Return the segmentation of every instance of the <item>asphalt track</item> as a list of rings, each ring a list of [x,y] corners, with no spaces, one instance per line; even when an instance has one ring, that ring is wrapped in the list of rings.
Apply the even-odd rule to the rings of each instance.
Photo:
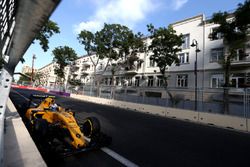
[[[54,159],[53,156],[48,158],[44,152],[43,154],[48,166],[61,166],[74,167],[78,166],[97,167],[128,166],[155,167],[159,166],[166,167],[172,167],[176,166],[185,167],[217,167],[229,166],[238,167],[250,167],[250,134],[242,133],[230,130],[217,128],[211,126],[201,125],[183,121],[145,114],[127,110],[89,103],[66,97],[57,97],[57,103],[76,112],[76,119],[81,120],[89,116],[95,116],[100,120],[102,127],[102,131],[113,138],[113,142],[107,149],[115,154],[109,155],[104,149],[83,153],[62,159]],[[10,97],[18,110],[21,107],[27,97],[32,93],[37,93],[39,92],[28,90],[16,89],[11,91]]]

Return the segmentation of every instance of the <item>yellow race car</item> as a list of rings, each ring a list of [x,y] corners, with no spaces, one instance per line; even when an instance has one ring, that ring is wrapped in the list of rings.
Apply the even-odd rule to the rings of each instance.
[[[65,156],[77,153],[99,148],[107,145],[111,143],[111,138],[104,134],[100,132],[100,124],[97,118],[93,117],[89,117],[85,119],[81,124],[75,118],[75,114],[70,110],[62,107],[56,104],[55,100],[55,96],[45,95],[31,95],[29,102],[26,107],[24,119],[27,126],[34,138],[39,142],[44,142],[50,145],[51,149]]]

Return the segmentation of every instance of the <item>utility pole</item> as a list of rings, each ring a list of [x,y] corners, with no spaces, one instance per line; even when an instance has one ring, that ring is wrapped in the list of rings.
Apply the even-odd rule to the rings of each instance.
[[[32,66],[31,79],[31,84],[33,84],[33,80],[34,70],[34,60],[36,59],[36,55],[34,54],[33,53],[32,60]]]

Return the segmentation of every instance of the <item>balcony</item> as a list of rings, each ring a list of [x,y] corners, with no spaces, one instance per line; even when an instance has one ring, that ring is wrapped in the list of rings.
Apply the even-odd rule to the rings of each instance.
[[[84,62],[83,61],[82,66],[86,68],[86,67],[90,67],[92,63],[90,62],[86,62],[88,61]]]
[[[231,63],[232,66],[235,67],[249,66],[250,64],[250,53],[247,53],[247,54],[243,56],[237,55],[238,56],[234,58]]]
[[[126,69],[125,67],[124,71],[124,75],[133,75],[131,76],[138,74],[138,72],[136,68],[134,68]]]
[[[91,72],[86,69],[82,69],[81,75],[84,76],[86,76],[90,74]]]

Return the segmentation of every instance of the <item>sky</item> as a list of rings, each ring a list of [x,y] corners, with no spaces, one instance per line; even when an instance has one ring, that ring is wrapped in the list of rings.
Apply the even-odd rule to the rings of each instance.
[[[125,25],[131,29],[136,33],[141,32],[146,35],[148,35],[146,25],[151,23],[156,27],[165,27],[172,23],[191,17],[201,14],[205,14],[206,17],[212,16],[213,12],[224,11],[228,11],[236,9],[238,4],[244,2],[244,0],[62,0],[52,15],[50,19],[56,22],[60,28],[61,33],[55,35],[49,39],[49,45],[50,49],[45,53],[41,48],[37,41],[29,47],[24,56],[25,62],[24,64],[19,63],[15,71],[20,72],[23,65],[27,65],[31,66],[32,62],[32,56],[34,53],[37,57],[34,64],[34,68],[40,68],[52,62],[53,59],[52,50],[59,46],[68,46],[74,49],[78,56],[82,56],[85,55],[84,46],[80,44],[77,38],[77,34],[84,29],[95,32],[101,29],[104,23],[117,23]]]

